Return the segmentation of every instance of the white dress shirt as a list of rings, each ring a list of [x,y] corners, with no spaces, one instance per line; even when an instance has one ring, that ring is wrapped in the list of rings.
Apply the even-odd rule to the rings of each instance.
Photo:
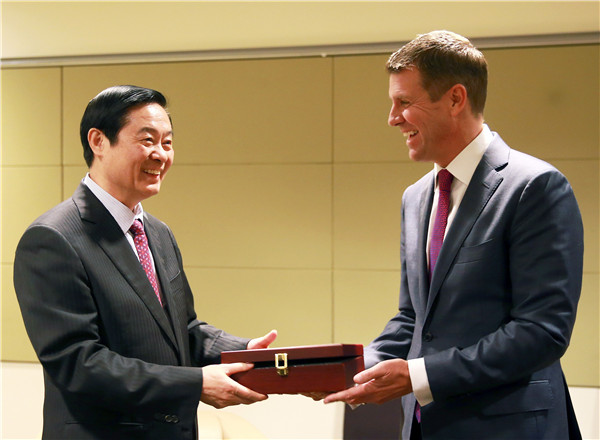
[[[461,152],[446,168],[454,177],[451,188],[450,199],[450,209],[446,229],[450,227],[477,166],[490,143],[493,136],[488,126],[484,124],[482,130],[476,138],[466,147]],[[433,397],[429,385],[424,358],[408,360],[409,372],[414,394],[420,405],[424,406],[433,401]],[[437,182],[437,175],[442,168],[435,163],[434,170],[436,178],[436,183],[429,225],[427,244],[427,260],[429,265],[429,251],[432,231],[437,209],[439,194]]]
[[[137,204],[133,211],[114,197],[92,180],[88,172],[82,182],[87,186],[100,201],[113,217],[123,232],[130,245],[138,258],[139,258],[134,242],[133,234],[129,230],[135,220],[139,220],[143,223],[143,209],[141,203]],[[156,269],[151,251],[149,250],[151,261],[156,274]]]

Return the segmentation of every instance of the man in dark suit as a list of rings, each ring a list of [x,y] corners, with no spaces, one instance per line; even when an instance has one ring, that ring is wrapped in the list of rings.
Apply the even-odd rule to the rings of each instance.
[[[367,365],[372,367],[356,376],[357,387],[326,397],[326,402],[381,403],[403,396],[404,421],[403,438],[444,439],[554,439],[581,438],[559,360],[569,344],[581,288],[583,251],[583,228],[578,206],[570,186],[564,176],[551,165],[510,148],[484,124],[483,114],[487,83],[487,65],[483,56],[468,40],[451,32],[437,31],[417,37],[391,56],[387,64],[390,74],[389,91],[392,102],[389,124],[403,131],[412,161],[434,161],[434,169],[405,191],[402,202],[401,249],[401,282],[399,312],[390,320],[383,331],[366,349]]]
[[[27,331],[44,370],[45,393],[43,439],[192,439],[197,437],[196,414],[199,401],[218,407],[263,400],[268,397],[245,388],[228,377],[232,374],[252,368],[249,364],[219,365],[221,350],[265,348],[276,338],[276,331],[252,340],[232,336],[197,319],[191,290],[184,272],[181,255],[173,234],[166,225],[142,210],[141,201],[158,193],[162,182],[173,161],[172,126],[165,97],[157,91],[133,86],[117,86],[105,90],[90,101],[82,118],[80,132],[89,173],[70,198],[41,216],[27,229],[17,248],[14,269],[14,284]]]

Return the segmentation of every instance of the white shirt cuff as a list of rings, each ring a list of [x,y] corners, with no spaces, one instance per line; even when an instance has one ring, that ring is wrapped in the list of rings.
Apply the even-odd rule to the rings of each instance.
[[[418,358],[416,359],[407,360],[408,364],[410,379],[412,384],[413,392],[418,403],[422,406],[424,406],[434,401],[430,388],[425,365],[424,358]]]

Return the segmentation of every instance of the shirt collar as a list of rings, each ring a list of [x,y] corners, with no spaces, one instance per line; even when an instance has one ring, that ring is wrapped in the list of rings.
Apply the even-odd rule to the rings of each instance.
[[[446,168],[454,177],[465,185],[468,186],[477,166],[486,150],[494,137],[487,124],[483,124],[483,129],[468,146],[462,150]],[[442,168],[438,164],[434,164],[434,171],[436,176]]]
[[[136,218],[143,222],[143,209],[141,203],[138,203],[135,207],[133,211],[115,198],[90,178],[89,172],[82,181],[100,201],[113,217],[123,232],[126,234]]]

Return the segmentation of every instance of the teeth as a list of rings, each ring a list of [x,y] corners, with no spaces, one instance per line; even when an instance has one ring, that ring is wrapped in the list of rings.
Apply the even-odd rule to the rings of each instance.
[[[155,175],[160,175],[160,171],[158,170],[144,170],[144,172]]]
[[[418,131],[416,130],[412,131],[406,132],[403,133],[404,137],[408,138],[409,137],[414,135],[418,133]]]

